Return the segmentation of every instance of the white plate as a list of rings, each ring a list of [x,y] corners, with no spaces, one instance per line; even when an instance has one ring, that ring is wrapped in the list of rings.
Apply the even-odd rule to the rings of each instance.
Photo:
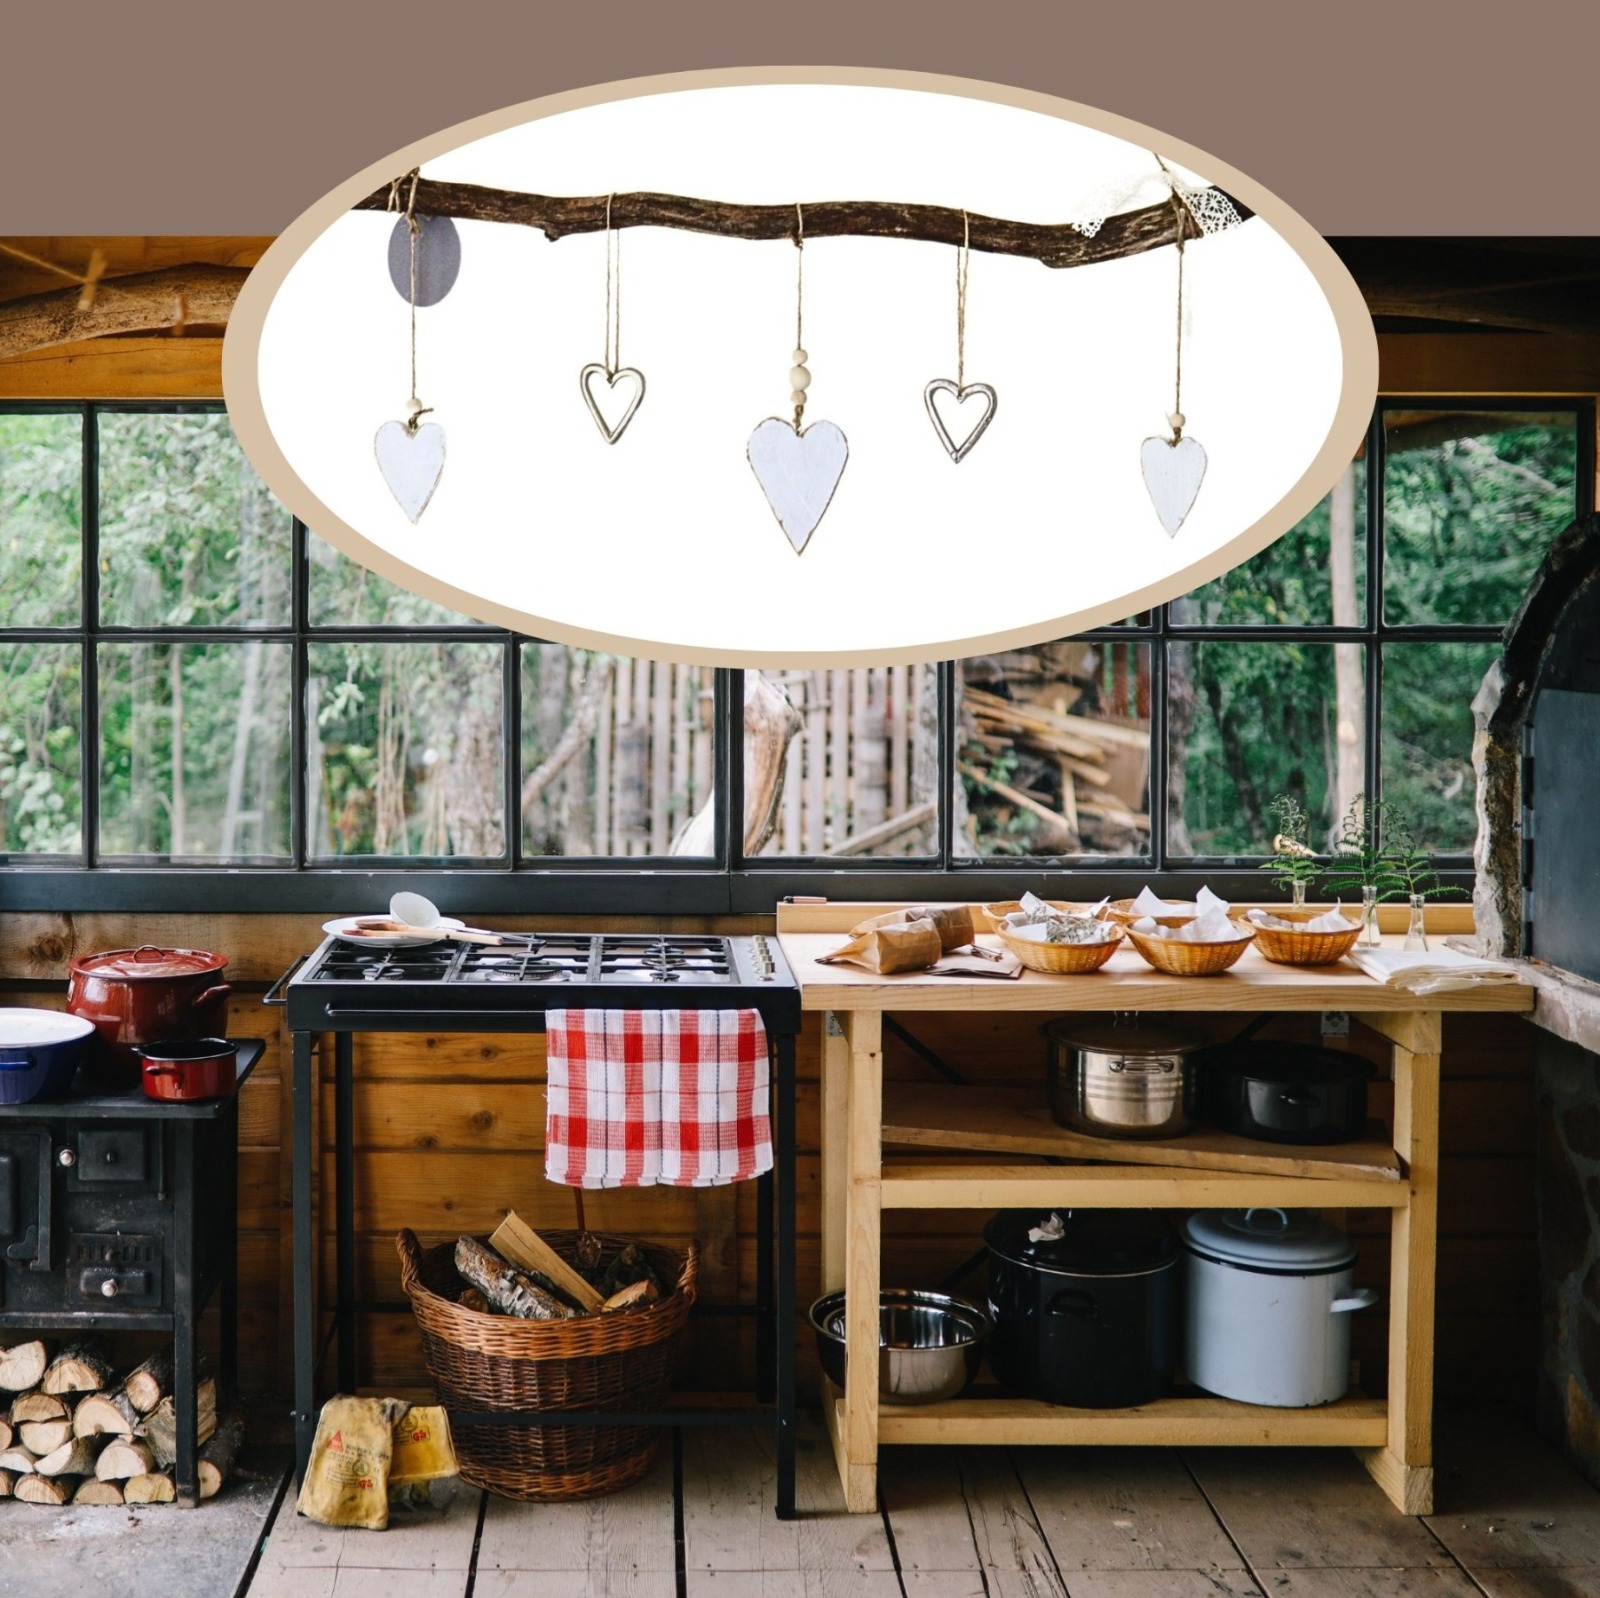
[[[455,918],[441,917],[438,930],[417,930],[406,933],[364,933],[356,930],[358,922],[365,920],[376,919],[376,915],[337,918],[322,925],[323,932],[360,946],[378,948],[403,948],[424,946],[439,941],[444,931],[462,929],[465,923]]]

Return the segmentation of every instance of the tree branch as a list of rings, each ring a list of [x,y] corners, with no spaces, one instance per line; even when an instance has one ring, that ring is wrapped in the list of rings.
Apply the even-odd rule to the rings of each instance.
[[[77,286],[0,302],[0,359],[53,345],[115,334],[165,330],[178,323],[226,325],[240,287],[248,275],[247,269],[195,264],[100,281],[91,309],[79,311],[81,289]]]
[[[521,811],[523,815],[535,803],[554,779],[587,744],[594,731],[602,703],[609,692],[615,666],[615,657],[603,656],[592,669],[583,694],[559,739],[547,757],[524,781],[521,796]]]
[[[1107,218],[1092,238],[1068,224],[1034,224],[970,213],[970,246],[973,250],[1036,259],[1056,269],[1126,257],[1176,243],[1180,219],[1185,240],[1203,236],[1188,209],[1165,202]],[[415,209],[420,214],[521,225],[541,229],[549,240],[605,230],[608,196],[547,196],[423,178],[417,183]],[[616,228],[652,226],[747,240],[793,240],[797,221],[795,204],[749,205],[646,192],[610,196],[611,225]],[[803,204],[805,238],[848,236],[891,237],[959,245],[963,238],[964,213],[958,208],[879,201],[823,201]],[[358,203],[355,209],[387,211],[391,189],[387,185]],[[1228,196],[1243,221],[1254,213],[1236,198]]]

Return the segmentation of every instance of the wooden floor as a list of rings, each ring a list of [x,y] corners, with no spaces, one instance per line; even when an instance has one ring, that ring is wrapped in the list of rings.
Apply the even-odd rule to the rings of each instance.
[[[588,1505],[526,1506],[463,1490],[445,1512],[393,1525],[387,1533],[331,1532],[295,1517],[291,1497],[280,1508],[248,1592],[252,1598],[773,1598],[1354,1598],[1600,1598],[1600,1494],[1528,1430],[1510,1421],[1476,1419],[1447,1427],[1441,1442],[1436,1514],[1422,1521],[1397,1515],[1350,1454],[1335,1450],[889,1449],[884,1456],[881,1514],[847,1517],[821,1433],[804,1433],[799,1479],[800,1520],[782,1524],[773,1517],[771,1444],[764,1433],[688,1431],[664,1451],[653,1476],[630,1492]]]

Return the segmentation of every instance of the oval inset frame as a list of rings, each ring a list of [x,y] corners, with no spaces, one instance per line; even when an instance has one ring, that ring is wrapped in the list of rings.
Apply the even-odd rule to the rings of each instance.
[[[381,575],[440,605],[513,630],[571,645],[684,663],[752,667],[829,667],[922,662],[1006,649],[1107,625],[1191,591],[1261,551],[1311,510],[1329,490],[1358,450],[1377,393],[1377,338],[1358,289],[1330,247],[1293,209],[1245,174],[1176,138],[1102,110],[1017,88],[932,74],[857,68],[751,68],[678,73],[615,82],[548,96],[484,115],[412,143],[349,178],[298,217],[273,244],[243,287],[230,322],[222,362],[229,415],[242,445],[270,488],[300,519],[349,556]],[[788,643],[775,650],[726,640],[646,636],[642,630],[621,631],[505,603],[503,597],[458,587],[415,565],[338,515],[298,473],[272,431],[257,367],[273,299],[305,252],[358,202],[404,171],[493,134],[540,119],[623,100],[688,90],[765,85],[840,85],[952,95],[1059,118],[1159,152],[1236,195],[1282,239],[1311,273],[1334,319],[1342,358],[1342,379],[1333,418],[1317,454],[1288,491],[1239,533],[1184,564],[1181,537],[1157,575],[1091,605],[1023,619],[1013,626],[964,634],[954,625],[929,638],[863,639],[821,650]],[[782,350],[776,350],[772,390],[783,387]],[[379,252],[373,274],[391,300]],[[1136,460],[1140,437],[1127,440],[1128,459]],[[1163,384],[1151,397],[1154,412],[1169,389]],[[742,438],[733,441],[737,469],[742,469]],[[560,370],[550,380],[566,387],[572,375]],[[914,373],[914,388],[938,373]],[[896,614],[905,616],[905,596],[895,596]],[[950,471],[941,457],[925,469]],[[663,595],[662,612],[672,612],[672,595]],[[692,561],[683,581],[696,583]],[[370,429],[387,418],[373,414]],[[769,408],[782,412],[781,396]]]

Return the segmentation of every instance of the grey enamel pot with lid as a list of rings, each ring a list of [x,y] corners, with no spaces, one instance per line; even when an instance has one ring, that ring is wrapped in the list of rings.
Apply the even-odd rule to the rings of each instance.
[[[1259,1207],[1241,1211],[1200,1211],[1188,1217],[1182,1225],[1186,1294],[1185,1369],[1193,1384],[1218,1396],[1273,1407],[1308,1407],[1337,1402],[1349,1389],[1350,1314],[1378,1302],[1373,1290],[1352,1286],[1357,1252],[1349,1237],[1315,1212]]]
[[[1110,1138],[1176,1137],[1195,1126],[1199,1111],[1199,1075],[1193,1056],[1208,1045],[1208,1039],[1186,1029],[1132,1017],[1100,1018],[1086,1017],[1054,1020],[1041,1029],[1048,1046],[1047,1074],[1050,1109],[1057,1124],[1094,1136]]]

